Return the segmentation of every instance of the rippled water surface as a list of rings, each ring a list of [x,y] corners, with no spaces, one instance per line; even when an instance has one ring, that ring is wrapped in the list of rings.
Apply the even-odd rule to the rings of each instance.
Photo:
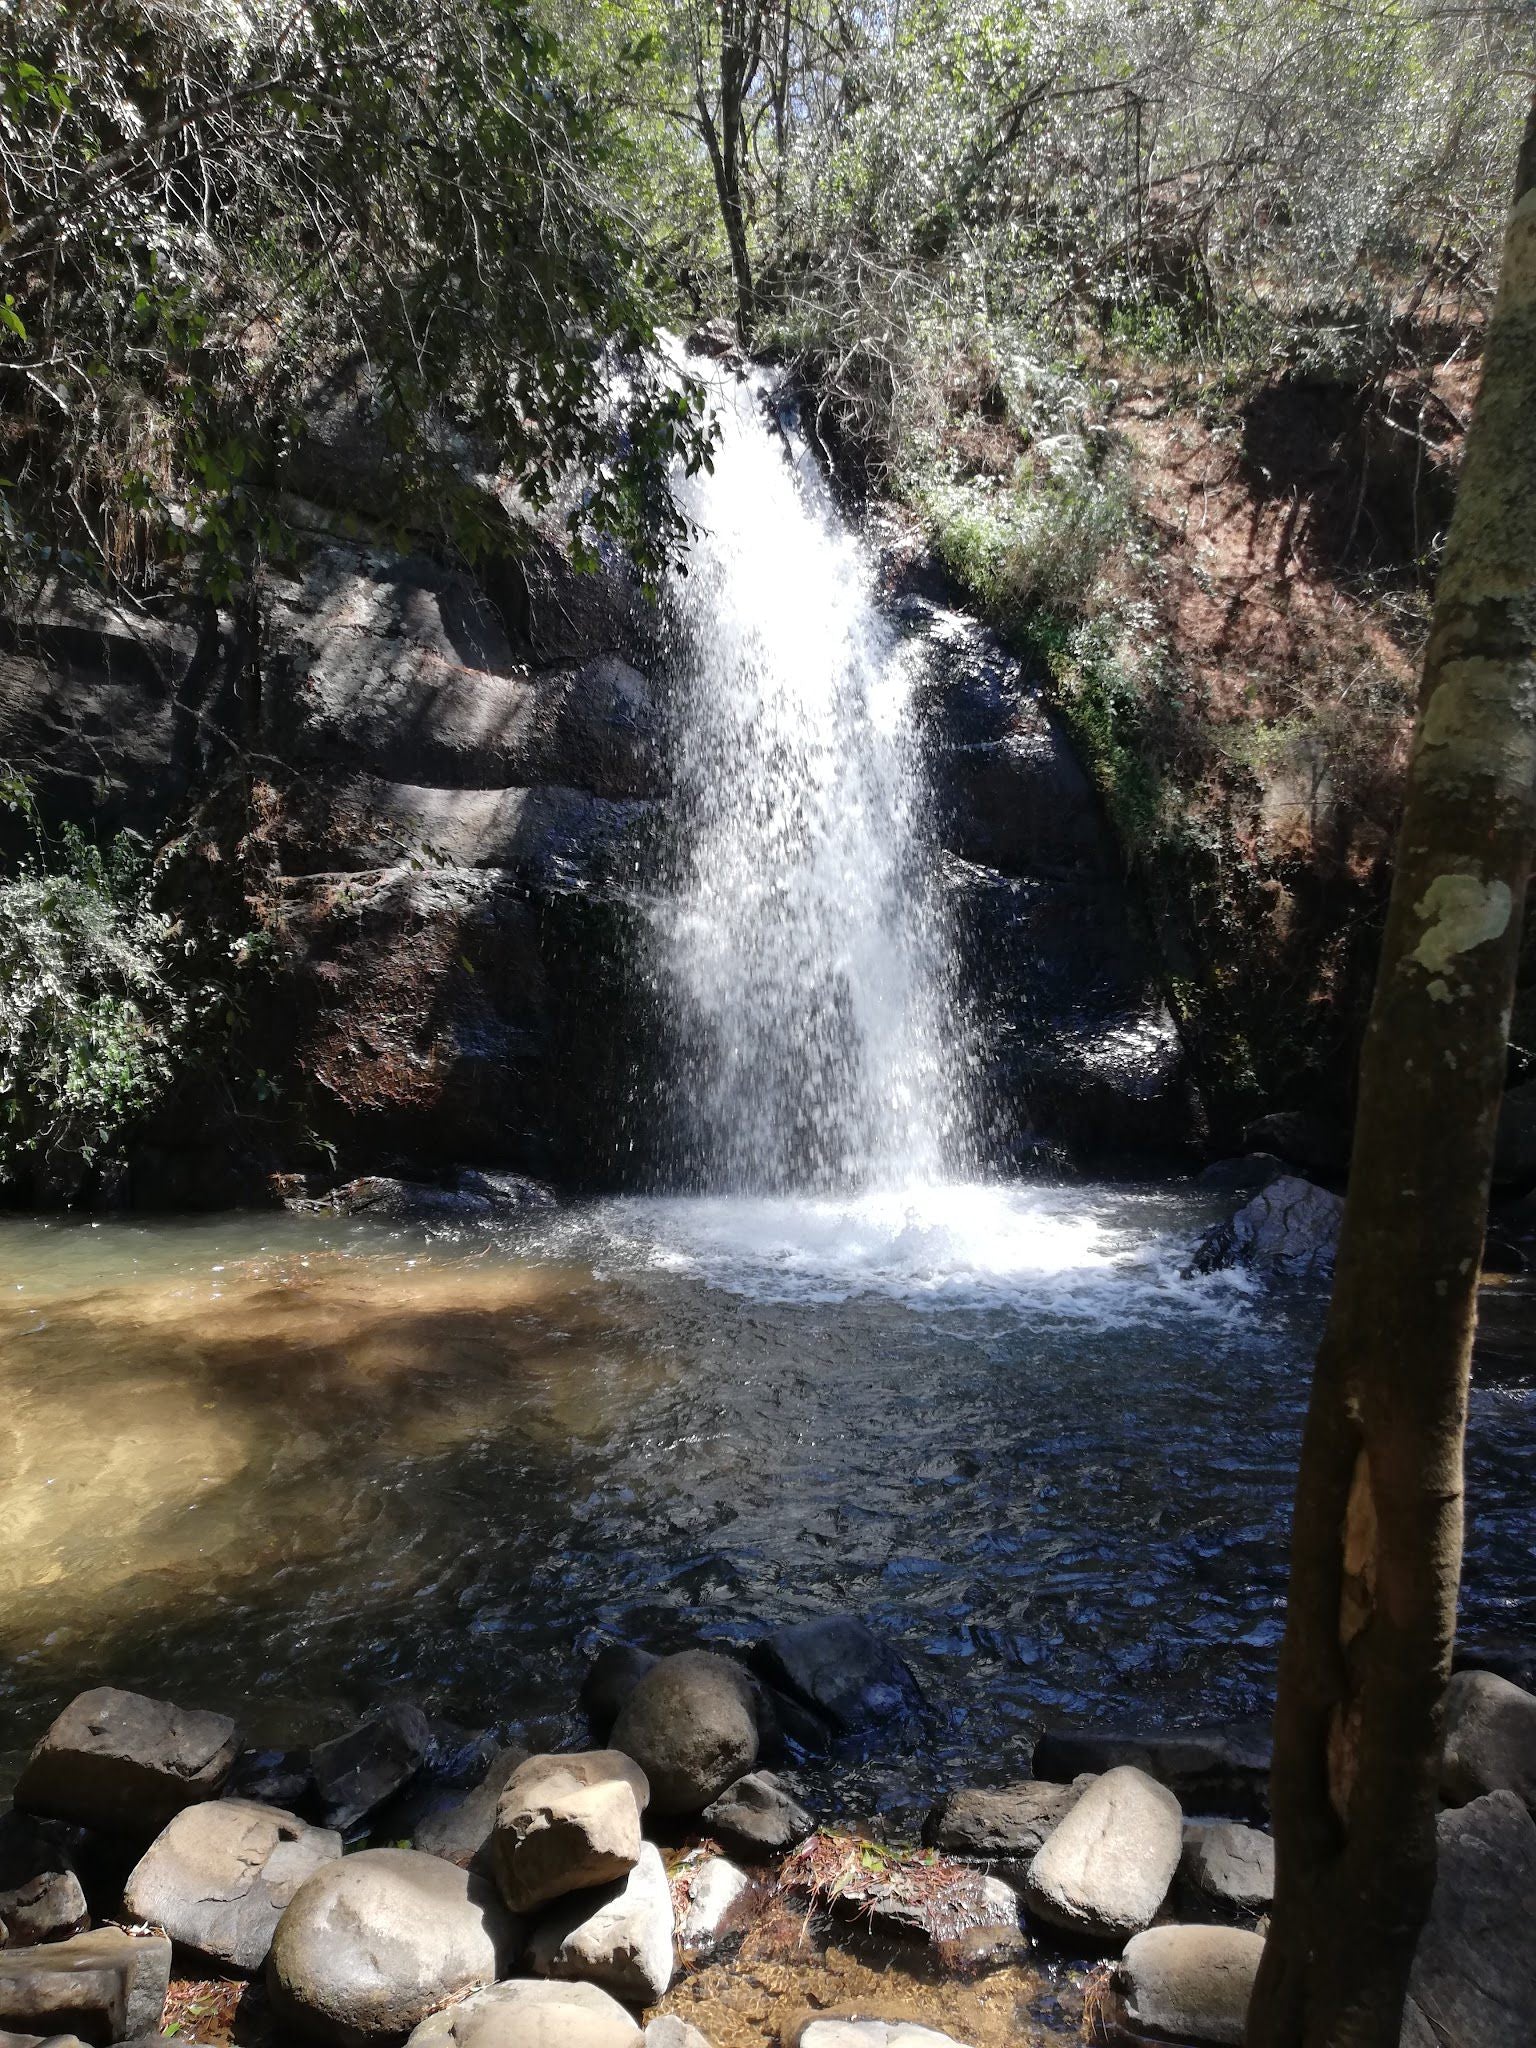
[[[0,1227],[0,1751],[10,1763],[74,1688],[103,1679],[236,1710],[257,1737],[302,1740],[397,1686],[468,1723],[521,1723],[542,1740],[576,1736],[570,1709],[584,1658],[606,1633],[664,1649],[698,1637],[746,1643],[774,1622],[847,1607],[894,1635],[919,1672],[932,1708],[922,1754],[866,1765],[841,1791],[867,1808],[907,1809],[936,1781],[1016,1772],[1042,1720],[1241,1718],[1265,1711],[1280,1629],[1287,1502],[1320,1300],[1177,1276],[1208,1209],[1186,1193],[956,1187],[848,1200],[627,1200],[540,1217],[515,1232],[445,1234],[359,1222],[256,1216],[179,1223],[10,1221]],[[1536,1425],[1524,1285],[1490,1296],[1488,1362],[1474,1397],[1466,1633],[1516,1646],[1533,1569]]]

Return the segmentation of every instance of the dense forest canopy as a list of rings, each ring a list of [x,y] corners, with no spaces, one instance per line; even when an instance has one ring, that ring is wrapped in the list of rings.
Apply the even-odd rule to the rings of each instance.
[[[780,0],[318,0],[307,6],[27,0],[0,27],[0,296],[4,323],[6,546],[13,561],[51,550],[110,578],[144,576],[171,535],[197,536],[208,572],[226,580],[269,516],[260,495],[316,381],[350,359],[373,366],[406,502],[442,497],[444,434],[477,435],[536,504],[573,465],[588,475],[590,523],[639,538],[668,524],[655,475],[692,432],[679,394],[651,388],[616,451],[606,395],[611,346],[643,351],[657,326],[732,307],[760,340],[815,364],[830,413],[888,481],[931,467],[946,380],[980,354],[1003,361],[1015,386],[1066,351],[1082,322],[1228,357],[1367,356],[1428,305],[1463,320],[1485,303],[1531,31],[1526,9],[1399,0],[1274,5],[971,0],[869,8]]]

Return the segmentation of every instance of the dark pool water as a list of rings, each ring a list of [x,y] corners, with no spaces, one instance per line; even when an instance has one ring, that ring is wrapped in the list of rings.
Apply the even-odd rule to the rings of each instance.
[[[1280,1633],[1289,1495],[1321,1299],[1178,1275],[1209,1206],[1187,1192],[951,1187],[844,1202],[624,1201],[537,1219],[518,1231],[444,1233],[268,1215],[171,1224],[6,1222],[0,1232],[0,1773],[79,1686],[106,1680],[232,1710],[264,1741],[312,1737],[396,1689],[468,1724],[517,1726],[540,1741],[578,1738],[571,1707],[586,1656],[608,1636],[663,1649],[699,1639],[743,1645],[781,1621],[846,1608],[892,1635],[919,1674],[930,1708],[917,1750],[844,1769],[831,1788],[846,1809],[906,1817],[940,1784],[1017,1774],[1044,1722],[1241,1720],[1266,1714]],[[1464,1636],[1519,1653],[1536,1566],[1536,1419],[1530,1294],[1520,1284],[1489,1296],[1488,1360],[1473,1401]]]

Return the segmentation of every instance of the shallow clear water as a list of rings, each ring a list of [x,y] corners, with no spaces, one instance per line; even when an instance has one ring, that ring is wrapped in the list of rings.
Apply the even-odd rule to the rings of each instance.
[[[661,1649],[699,1637],[743,1643],[785,1619],[850,1608],[895,1637],[918,1671],[932,1708],[920,1753],[852,1768],[832,1783],[846,1809],[910,1813],[935,1783],[1017,1772],[1042,1721],[1239,1718],[1265,1712],[1280,1629],[1287,1502],[1320,1299],[1177,1275],[1208,1208],[1187,1191],[951,1187],[863,1197],[627,1200],[540,1217],[517,1231],[444,1233],[267,1215],[172,1223],[9,1220],[0,1229],[0,1750],[12,1761],[73,1689],[105,1679],[233,1710],[264,1740],[312,1736],[396,1686],[468,1723],[520,1724],[539,1741],[578,1736],[570,1710],[585,1657],[606,1632]],[[1527,1294],[1520,1285],[1490,1296],[1491,1372],[1474,1394],[1466,1632],[1516,1643],[1533,1570],[1536,1433]]]

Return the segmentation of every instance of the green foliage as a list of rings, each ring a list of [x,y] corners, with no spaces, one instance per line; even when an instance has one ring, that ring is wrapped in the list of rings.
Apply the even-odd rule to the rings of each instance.
[[[653,568],[681,535],[664,482],[670,462],[706,459],[695,394],[659,371],[643,230],[623,202],[632,182],[626,136],[591,93],[565,45],[525,0],[321,0],[307,7],[199,7],[168,0],[112,0],[93,8],[44,0],[0,16],[0,425],[4,443],[0,568],[51,560],[95,578],[141,585],[180,552],[216,598],[229,596],[279,534],[272,500],[318,384],[349,377],[369,398],[397,518],[475,545],[470,475],[494,471],[536,512],[582,484],[568,519],[579,544],[617,533]],[[624,358],[626,432],[614,410],[620,358]]]
[[[197,1061],[218,1061],[242,1018],[245,986],[264,949],[254,934],[229,935],[206,921],[191,931],[156,903],[163,872],[138,836],[124,832],[100,847],[68,824],[51,841],[42,835],[24,783],[8,775],[0,799],[29,818],[33,849],[0,886],[0,1180],[21,1180],[36,1169],[67,1190],[120,1157],[126,1142]]]

